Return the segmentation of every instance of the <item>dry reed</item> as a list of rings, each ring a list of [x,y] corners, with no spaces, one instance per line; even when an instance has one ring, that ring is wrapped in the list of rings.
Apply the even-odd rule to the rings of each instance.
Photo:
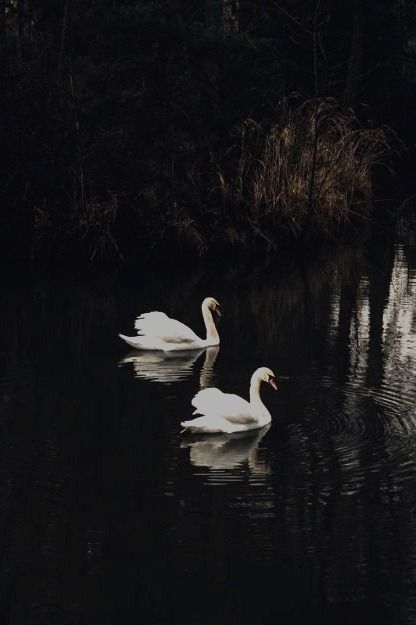
[[[373,194],[373,177],[375,166],[387,166],[392,149],[388,130],[380,128],[361,128],[353,112],[342,107],[334,99],[312,99],[298,106],[286,99],[281,105],[278,122],[267,128],[249,118],[239,128],[235,174],[227,178],[223,173],[219,174],[223,196],[227,203],[246,206],[249,213],[248,221],[254,229],[266,236],[264,226],[289,229],[296,238],[314,231],[333,233],[346,223],[354,218],[368,219],[371,213]]]

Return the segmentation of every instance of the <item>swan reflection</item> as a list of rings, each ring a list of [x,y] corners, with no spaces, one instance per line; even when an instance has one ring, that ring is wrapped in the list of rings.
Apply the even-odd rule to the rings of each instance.
[[[126,364],[132,363],[133,369],[134,377],[160,383],[170,383],[185,380],[193,374],[193,368],[195,363],[204,351],[205,353],[205,359],[200,372],[200,389],[212,384],[215,376],[214,371],[214,364],[219,351],[219,346],[204,349],[166,352],[145,350],[141,351],[133,350],[119,361],[119,366]]]
[[[205,359],[203,364],[201,368],[199,380],[200,389],[212,386],[214,384],[216,375],[214,370],[214,366],[219,350],[219,346],[215,346],[205,349]]]
[[[197,467],[205,467],[216,470],[232,469],[239,466],[247,461],[251,472],[267,474],[269,472],[269,468],[267,464],[257,458],[257,449],[260,441],[270,429],[270,424],[269,424],[260,429],[232,434],[188,435],[181,443],[181,448],[189,448],[190,452],[190,460],[193,465]]]

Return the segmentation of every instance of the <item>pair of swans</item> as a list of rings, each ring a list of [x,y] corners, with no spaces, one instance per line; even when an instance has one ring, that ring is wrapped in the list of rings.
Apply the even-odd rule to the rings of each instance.
[[[260,387],[262,382],[266,382],[277,391],[276,378],[272,370],[266,367],[260,367],[252,374],[250,382],[250,402],[237,395],[224,393],[217,388],[206,388],[198,392],[191,401],[195,409],[194,414],[202,415],[181,423],[183,430],[195,433],[222,433],[231,434],[261,428],[271,422],[271,416],[260,396]],[[201,308],[207,334],[206,339],[201,339],[186,325],[169,317],[163,312],[151,312],[140,315],[135,322],[135,327],[139,335],[130,337],[118,334],[127,344],[140,350],[155,350],[169,352],[200,349],[219,345],[220,341],[213,317],[213,313],[221,316],[220,304],[215,298],[209,297],[203,300]]]

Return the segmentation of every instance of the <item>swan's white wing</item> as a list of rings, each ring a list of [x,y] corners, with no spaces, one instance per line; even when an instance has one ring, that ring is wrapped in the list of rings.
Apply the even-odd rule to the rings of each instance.
[[[217,388],[213,387],[209,387],[198,392],[193,398],[191,403],[195,408],[194,414],[219,414],[218,406],[221,401],[221,398],[224,394]]]
[[[135,327],[139,335],[152,336],[168,343],[190,343],[199,340],[199,337],[186,325],[176,320],[169,318],[164,312],[155,311],[140,315],[135,321]]]
[[[192,405],[196,408],[195,412],[203,415],[221,418],[235,424],[246,424],[256,422],[257,418],[253,413],[249,402],[237,395],[224,393],[216,388],[208,388],[200,391],[195,395],[192,401]]]

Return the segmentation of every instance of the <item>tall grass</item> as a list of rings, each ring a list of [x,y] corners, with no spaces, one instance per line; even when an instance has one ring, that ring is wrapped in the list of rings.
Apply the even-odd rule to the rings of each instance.
[[[355,218],[368,219],[372,210],[374,172],[377,167],[388,167],[393,148],[389,132],[381,128],[361,128],[353,112],[342,107],[334,99],[313,99],[297,105],[287,99],[281,105],[276,124],[266,127],[249,118],[238,128],[238,140],[234,152],[234,170],[229,170],[228,176],[221,172],[220,177],[223,196],[226,203],[236,205],[247,211],[247,216],[252,228],[265,235],[272,229],[289,229],[297,239],[315,231],[331,233],[338,231],[341,226]]]
[[[204,256],[214,251],[250,252],[254,249],[270,251],[283,244],[307,238],[338,234],[346,224],[358,219],[368,221],[372,214],[375,174],[384,167],[389,167],[394,148],[398,144],[392,132],[381,128],[362,128],[352,111],[341,107],[335,100],[315,98],[300,104],[292,99],[284,100],[278,110],[273,124],[259,123],[249,118],[237,128],[233,143],[216,145],[216,150],[199,154],[191,173],[183,164],[180,175],[144,177],[143,190],[137,194],[125,189],[95,193],[86,167],[86,185],[74,175],[74,199],[70,210],[55,211],[45,203],[34,208],[35,254],[44,249],[44,241],[52,240],[60,252],[60,239],[69,241],[69,251],[78,247],[94,263],[110,259],[120,262],[148,254],[191,254]]]

